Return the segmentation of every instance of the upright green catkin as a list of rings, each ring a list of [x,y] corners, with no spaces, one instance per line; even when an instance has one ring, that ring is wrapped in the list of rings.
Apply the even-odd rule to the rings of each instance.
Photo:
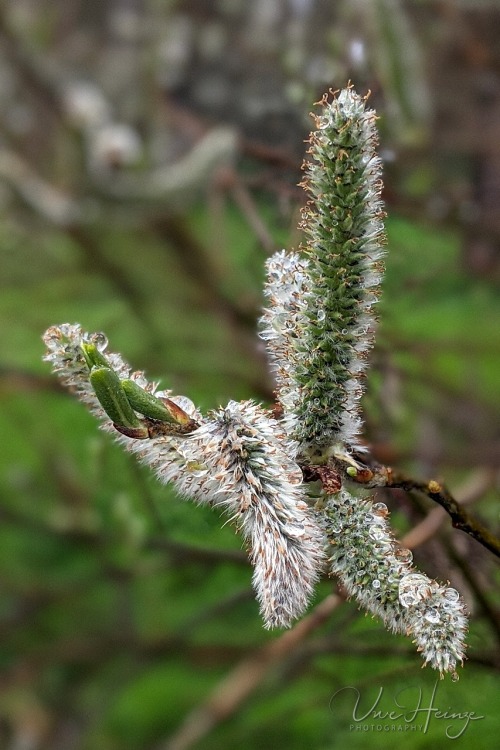
[[[385,240],[381,194],[381,161],[376,153],[377,137],[374,111],[366,109],[366,100],[348,88],[330,100],[325,96],[321,102],[322,110],[315,118],[316,130],[310,135],[309,160],[304,163],[305,178],[302,184],[311,197],[303,212],[302,226],[306,235],[305,255],[308,259],[309,283],[304,305],[303,328],[296,344],[297,365],[294,376],[298,389],[296,437],[305,448],[320,454],[333,446],[341,449],[356,447],[362,423],[358,403],[363,391],[362,380],[366,366],[367,353],[372,346],[375,323],[372,306],[378,300]]]

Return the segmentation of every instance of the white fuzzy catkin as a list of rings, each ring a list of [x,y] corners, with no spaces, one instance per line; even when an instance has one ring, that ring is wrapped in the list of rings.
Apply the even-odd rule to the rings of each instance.
[[[324,540],[322,532],[304,498],[301,470],[287,453],[284,433],[262,408],[251,402],[230,402],[225,408],[213,413],[210,420],[192,437],[200,442],[200,450],[196,452],[206,466],[206,478],[212,503],[228,512],[250,543],[250,555],[254,568],[253,582],[261,607],[261,611],[266,627],[287,626],[306,609],[322,565]],[[213,446],[212,450],[207,449],[207,444]]]
[[[388,510],[384,503],[372,503],[367,499],[358,498],[343,490],[336,495],[328,497],[321,517],[330,546],[330,570],[339,577],[348,594],[354,597],[366,610],[380,617],[390,630],[412,636],[424,660],[442,674],[449,671],[454,675],[458,663],[462,663],[465,653],[464,641],[467,629],[465,607],[456,590],[442,585],[416,570],[412,565],[412,553],[399,547],[387,523]]]
[[[170,397],[201,425],[189,435],[178,436],[164,435],[146,440],[133,440],[118,434],[103,411],[89,383],[89,372],[80,348],[82,342],[95,343],[122,380],[131,377],[142,387],[154,394],[155,386],[147,383],[142,373],[133,373],[120,356],[106,352],[107,341],[102,334],[85,334],[78,325],[63,324],[48,330],[44,337],[48,350],[45,359],[50,362],[64,384],[71,388],[96,416],[103,419],[105,429],[113,432],[121,444],[154,470],[163,483],[172,483],[179,493],[201,503],[207,503],[228,513],[249,544],[251,561],[254,567],[253,583],[266,627],[287,627],[306,609],[323,562],[323,534],[304,498],[301,470],[286,451],[286,436],[277,422],[261,407],[250,401],[239,403],[233,402],[203,419],[185,397]]]
[[[300,353],[296,350],[305,321],[306,298],[310,283],[308,272],[307,261],[297,253],[288,253],[282,250],[270,257],[266,263],[267,278],[264,289],[269,306],[265,309],[260,321],[260,337],[265,341],[272,369],[275,375],[277,400],[282,406],[290,435],[296,428],[295,410],[298,402],[299,391],[296,376],[296,369],[300,364]]]

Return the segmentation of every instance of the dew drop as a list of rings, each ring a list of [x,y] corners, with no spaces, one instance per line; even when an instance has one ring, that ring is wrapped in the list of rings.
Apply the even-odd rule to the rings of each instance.
[[[52,351],[56,350],[60,346],[61,340],[61,333],[57,328],[53,327],[48,330],[44,336],[44,341],[48,348]]]
[[[399,601],[403,607],[407,608],[415,604],[415,598],[412,591],[407,592],[403,591],[399,591]]]
[[[108,340],[105,334],[101,332],[97,332],[92,337],[92,341],[100,352],[103,352],[107,348],[108,344]]]
[[[64,336],[68,338],[73,338],[77,336],[77,335],[81,333],[81,329],[79,325],[75,325],[66,323],[59,326],[60,333]]]
[[[385,534],[383,529],[379,526],[378,525],[374,525],[369,529],[368,535],[375,541],[381,541],[385,538]]]
[[[428,608],[424,613],[424,618],[429,622],[435,624],[439,622],[440,622],[440,615],[438,609],[434,608]]]
[[[413,556],[412,552],[408,549],[404,548],[400,548],[395,550],[395,556],[400,563],[406,564],[410,564],[413,560]]]
[[[171,392],[171,391],[167,389],[163,389],[161,390],[155,391],[154,395],[159,399],[163,399],[170,398]],[[131,380],[133,378],[134,372],[131,376]]]
[[[305,533],[305,527],[301,524],[288,524],[283,527],[284,534],[290,537],[294,538],[298,538],[302,537]]]
[[[376,579],[372,581],[372,587],[377,590],[380,589],[381,585],[381,584],[380,580]]]
[[[443,593],[443,597],[446,601],[450,603],[454,603],[458,602],[460,597],[459,593],[456,589],[452,588],[447,588]]]
[[[145,374],[141,371],[135,371],[137,372],[133,372],[130,376],[130,379],[136,383],[137,385],[143,389],[145,389],[148,384],[148,382],[144,375]]]
[[[386,504],[381,502],[377,502],[372,505],[372,512],[377,515],[382,517],[386,517],[388,514],[388,508]]]
[[[419,574],[408,574],[402,578],[399,584],[399,599],[402,606],[409,607],[418,603],[428,594],[429,588],[429,582],[426,576]]]
[[[454,682],[458,682],[459,680],[459,676],[457,672],[455,671],[451,673],[451,680]]]

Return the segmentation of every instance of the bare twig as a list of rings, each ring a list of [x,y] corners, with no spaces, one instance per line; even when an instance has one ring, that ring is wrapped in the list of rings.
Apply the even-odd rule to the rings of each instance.
[[[482,524],[476,519],[472,518],[450,493],[445,486],[434,480],[427,482],[418,481],[393,472],[391,481],[385,486],[390,487],[399,487],[409,492],[418,491],[437,503],[447,512],[451,519],[453,527],[458,529],[469,535],[499,558],[500,556],[500,540],[496,537]]]
[[[407,492],[417,492],[424,495],[442,507],[451,519],[453,527],[458,529],[469,535],[495,555],[500,558],[500,540],[496,537],[482,524],[476,519],[472,518],[444,485],[436,480],[422,481],[409,477],[389,467],[377,464],[364,465],[359,463],[356,468],[351,464],[339,462],[337,467],[331,470],[333,476],[339,471],[345,478],[368,488],[382,487],[403,489]],[[324,480],[318,473],[314,478]],[[315,467],[307,467],[308,473]]]
[[[432,509],[420,523],[413,527],[404,537],[401,542],[406,548],[413,549],[421,545],[436,534],[440,527],[442,526],[447,514],[444,508],[438,507]],[[483,496],[486,491],[492,487],[498,473],[488,468],[480,468],[471,477],[468,482],[461,487],[454,493],[457,500],[462,506],[473,502]]]
[[[435,507],[428,513],[424,519],[409,531],[401,541],[404,546],[411,549],[419,546],[436,534],[439,529],[443,524],[447,517],[447,513],[443,507]],[[469,504],[482,497],[487,490],[491,488],[496,479],[498,473],[488,468],[478,470],[473,474],[469,481],[454,493],[457,500],[462,506]]]

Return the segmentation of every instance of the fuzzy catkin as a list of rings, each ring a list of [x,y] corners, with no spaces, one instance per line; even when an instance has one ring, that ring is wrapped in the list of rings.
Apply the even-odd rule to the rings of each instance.
[[[306,295],[305,323],[297,344],[299,355],[294,377],[299,390],[296,437],[305,446],[322,450],[334,445],[356,447],[362,423],[359,411],[359,400],[363,391],[362,380],[366,367],[366,359],[373,342],[374,324],[373,305],[378,299],[385,239],[381,198],[381,163],[376,153],[377,135],[374,112],[365,108],[366,101],[348,87],[330,101],[325,97],[322,102],[322,111],[316,118],[316,130],[310,135],[309,161],[305,163],[304,187],[311,197],[303,213],[302,226],[306,234],[305,254],[309,262],[309,288]]]
[[[424,660],[442,674],[446,672],[455,673],[457,665],[463,661],[465,653],[464,641],[467,629],[465,607],[456,590],[442,585],[412,567],[411,551],[399,547],[387,523],[388,510],[384,503],[372,503],[367,499],[352,496],[348,491],[343,491],[326,499],[321,518],[329,544],[329,561],[332,573],[338,576],[347,593],[355,598],[366,610],[379,617],[390,630],[412,636]]]
[[[227,406],[211,415],[211,421],[200,429],[217,438],[217,449],[211,453],[205,451],[203,460],[207,467],[207,475],[214,484],[213,491],[214,505],[223,507],[235,521],[250,544],[250,555],[254,568],[253,582],[261,607],[261,611],[266,627],[287,626],[304,611],[311,596],[323,562],[324,539],[322,532],[304,498],[301,470],[287,453],[284,433],[261,407],[251,402],[230,402]]]
[[[291,434],[297,429],[296,418],[296,411],[299,395],[296,374],[297,367],[301,367],[297,346],[305,323],[306,297],[310,284],[307,261],[297,253],[288,253],[283,250],[276,253],[267,260],[266,265],[267,276],[264,291],[268,304],[260,320],[260,337],[265,341],[270,362],[276,381],[276,398],[282,407],[287,431]]]
[[[301,470],[287,452],[286,436],[281,427],[263,408],[250,401],[238,403],[231,401],[226,407],[213,412],[204,418],[185,397],[169,396],[198,421],[199,427],[189,435],[178,436],[164,435],[146,440],[133,440],[115,432],[89,384],[89,372],[80,348],[82,342],[95,343],[122,379],[130,378],[153,394],[156,386],[147,382],[142,373],[133,373],[120,356],[106,351],[107,341],[101,334],[85,334],[78,325],[64,324],[47,330],[44,339],[48,349],[45,359],[50,362],[64,384],[71,388],[127,450],[135,454],[141,462],[153,469],[161,482],[172,484],[180,494],[227,512],[249,544],[250,559],[254,567],[253,583],[266,627],[288,627],[307,607],[323,562],[323,534],[304,498]]]

